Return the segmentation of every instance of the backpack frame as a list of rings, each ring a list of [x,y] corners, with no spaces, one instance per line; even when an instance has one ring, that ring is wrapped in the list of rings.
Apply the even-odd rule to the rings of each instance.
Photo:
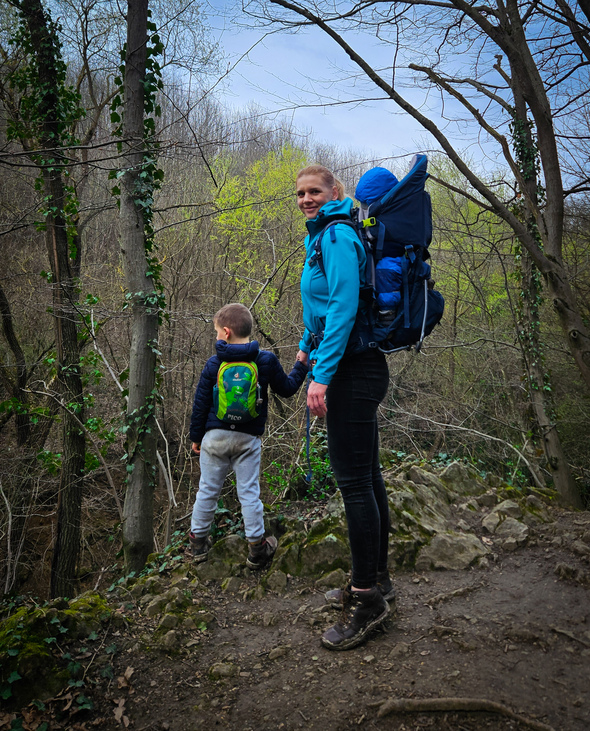
[[[419,353],[425,338],[441,320],[444,310],[444,300],[441,293],[434,289],[434,282],[430,277],[430,267],[424,263],[430,258],[428,248],[432,235],[432,225],[430,196],[424,189],[427,160],[426,155],[416,155],[409,174],[379,200],[369,206],[366,218],[361,218],[361,210],[354,207],[351,218],[335,218],[325,226],[314,242],[314,251],[308,263],[317,263],[325,277],[326,273],[322,258],[321,242],[328,230],[332,243],[336,241],[335,227],[340,224],[352,227],[359,238],[366,255],[365,282],[359,293],[359,309],[353,330],[355,343],[350,342],[346,352],[358,352],[367,347],[375,347],[386,353],[415,349]],[[402,277],[401,302],[396,311],[384,315],[377,310],[376,264],[386,256],[400,256]],[[366,316],[361,319],[361,301],[366,303]]]

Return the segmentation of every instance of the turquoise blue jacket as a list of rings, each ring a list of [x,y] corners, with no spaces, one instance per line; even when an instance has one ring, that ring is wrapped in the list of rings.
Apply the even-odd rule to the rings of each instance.
[[[346,348],[355,320],[359,304],[359,287],[364,283],[366,256],[362,245],[353,229],[345,224],[335,226],[336,239],[333,243],[329,232],[323,236],[321,246],[325,277],[317,262],[309,262],[314,253],[314,242],[331,219],[351,217],[353,202],[349,197],[341,201],[330,201],[323,206],[316,217],[306,222],[308,234],[305,240],[306,258],[301,280],[301,291],[305,332],[299,346],[304,352],[309,353],[310,361],[316,360],[312,374],[313,380],[328,385]],[[313,346],[313,336],[323,333],[323,338],[316,350]]]

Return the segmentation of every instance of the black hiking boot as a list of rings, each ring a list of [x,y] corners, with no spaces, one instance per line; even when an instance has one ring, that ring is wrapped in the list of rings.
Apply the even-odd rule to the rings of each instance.
[[[191,559],[196,563],[200,563],[206,561],[208,556],[208,552],[212,545],[212,538],[208,535],[199,537],[190,532],[189,533],[189,545],[185,553],[187,557]]]
[[[351,649],[363,643],[367,638],[370,632],[384,621],[390,610],[388,605],[378,588],[375,587],[368,591],[354,591],[344,590],[344,607],[350,610],[350,618],[346,624],[340,622],[331,627],[322,635],[321,642],[324,647],[331,650],[346,650]]]
[[[393,604],[393,609],[395,608],[396,592],[390,579],[389,572],[385,571],[377,575],[377,587],[381,593],[386,602]],[[329,606],[335,609],[343,609],[344,606],[343,599],[347,591],[350,596],[350,584],[344,589],[335,589],[327,591],[324,596],[326,601]]]
[[[256,570],[261,569],[270,563],[277,549],[278,541],[276,537],[272,536],[264,537],[259,543],[254,544],[250,543],[246,565],[251,569]]]
[[[396,591],[390,579],[389,571],[387,570],[377,574],[377,586],[386,602],[390,603],[390,609],[392,604],[395,606],[396,598]]]

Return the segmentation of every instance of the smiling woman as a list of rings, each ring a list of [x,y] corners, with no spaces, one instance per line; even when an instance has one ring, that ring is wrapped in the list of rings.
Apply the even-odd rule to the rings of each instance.
[[[330,171],[321,166],[310,166],[301,171],[297,179],[297,202],[300,209],[308,219],[315,218],[323,205],[331,200],[337,200],[344,196],[339,195],[338,183]]]

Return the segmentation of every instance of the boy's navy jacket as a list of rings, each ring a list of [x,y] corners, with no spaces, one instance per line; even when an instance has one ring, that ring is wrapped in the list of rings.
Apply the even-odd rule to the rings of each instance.
[[[216,343],[216,354],[207,361],[201,375],[195,394],[190,427],[190,438],[192,442],[200,444],[206,431],[213,429],[222,429],[242,432],[254,435],[263,435],[268,409],[268,385],[278,396],[289,397],[295,394],[304,381],[308,371],[307,365],[297,361],[289,374],[285,373],[277,357],[270,351],[260,350],[258,341],[242,344],[231,344],[219,339]],[[217,382],[217,376],[220,366],[223,361],[255,361],[258,369],[258,379],[261,389],[262,404],[258,408],[259,416],[244,424],[232,424],[223,422],[216,417],[213,405],[213,389]]]

